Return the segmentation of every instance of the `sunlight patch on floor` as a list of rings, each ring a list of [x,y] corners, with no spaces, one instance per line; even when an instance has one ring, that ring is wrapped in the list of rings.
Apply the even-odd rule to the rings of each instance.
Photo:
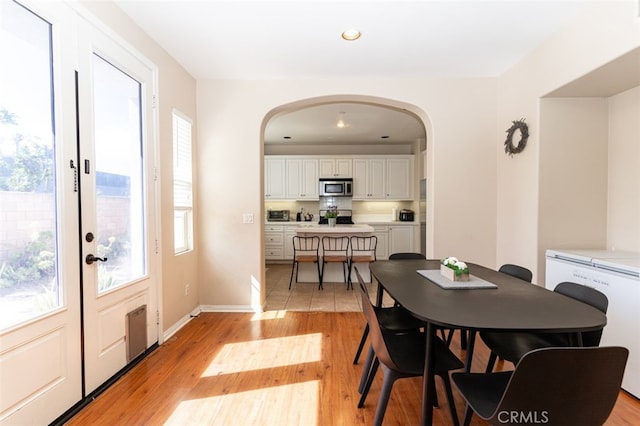
[[[301,383],[265,388],[249,391],[185,401],[181,402],[164,425],[174,425],[178,426],[191,425],[268,425],[274,424],[285,425],[314,425],[318,424],[319,396],[320,381],[315,380]]]
[[[227,344],[223,348],[203,373],[201,377],[207,377],[242,372],[308,363],[321,361],[322,345],[322,333],[316,333],[310,334]]]
[[[271,311],[268,311],[260,313],[257,313],[252,316],[251,321],[256,321],[276,319],[281,319],[285,317],[287,312],[286,310],[275,310]]]

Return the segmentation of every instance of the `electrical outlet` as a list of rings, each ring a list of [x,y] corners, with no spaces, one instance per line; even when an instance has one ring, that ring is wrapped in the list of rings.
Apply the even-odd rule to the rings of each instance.
[[[243,216],[243,223],[246,224],[250,224],[254,223],[253,213],[244,213]]]
[[[185,296],[188,296],[190,292],[190,284],[185,284],[185,290],[184,288],[185,294]]]

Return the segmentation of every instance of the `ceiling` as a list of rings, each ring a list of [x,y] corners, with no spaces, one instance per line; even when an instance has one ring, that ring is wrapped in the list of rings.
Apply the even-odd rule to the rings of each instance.
[[[375,1],[299,0],[295,1],[247,0],[115,0],[116,4],[196,79],[277,80],[454,77],[494,77],[502,74],[589,5],[593,0],[415,0]],[[267,126],[265,137],[266,143],[283,143],[285,136],[291,136],[287,143],[367,143],[388,136],[384,143],[407,143],[425,135],[421,123],[401,111],[359,103],[342,103],[331,105],[321,105],[275,117]],[[340,34],[352,26],[363,33],[358,41],[344,41]],[[344,113],[348,127],[339,130],[336,125],[340,111]]]
[[[426,140],[425,130],[420,120],[405,111],[365,103],[347,102],[338,102],[318,105],[274,116],[268,123],[265,130],[264,141],[268,144],[287,144],[336,145],[340,144],[357,145],[378,143],[383,144],[409,144],[416,141],[420,142]],[[342,127],[337,124],[341,119],[344,124]]]

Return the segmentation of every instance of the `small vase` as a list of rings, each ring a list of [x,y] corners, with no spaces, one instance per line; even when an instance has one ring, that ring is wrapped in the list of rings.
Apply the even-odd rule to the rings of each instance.
[[[331,228],[332,227],[336,226],[336,218],[329,218],[326,220],[328,220],[328,224]]]
[[[444,265],[441,265],[440,272],[441,270],[441,275],[445,276],[447,278],[452,281],[469,281],[469,274],[466,274],[456,275],[454,270]]]

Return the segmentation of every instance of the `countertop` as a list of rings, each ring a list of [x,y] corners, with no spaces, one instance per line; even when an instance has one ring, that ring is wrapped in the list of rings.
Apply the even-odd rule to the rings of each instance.
[[[355,224],[351,225],[345,224],[339,224],[334,226],[314,224],[312,225],[302,225],[296,228],[296,232],[300,234],[349,234],[372,233],[374,232],[374,227],[364,224]]]
[[[359,221],[353,225],[367,225],[374,226],[378,225],[385,226],[397,225],[410,226],[415,226],[419,225],[419,222],[395,221]],[[316,226],[327,226],[325,225],[319,225],[317,221],[266,221],[264,225],[283,225],[292,226],[294,225],[303,227]],[[354,226],[352,225],[338,225],[341,226]]]

